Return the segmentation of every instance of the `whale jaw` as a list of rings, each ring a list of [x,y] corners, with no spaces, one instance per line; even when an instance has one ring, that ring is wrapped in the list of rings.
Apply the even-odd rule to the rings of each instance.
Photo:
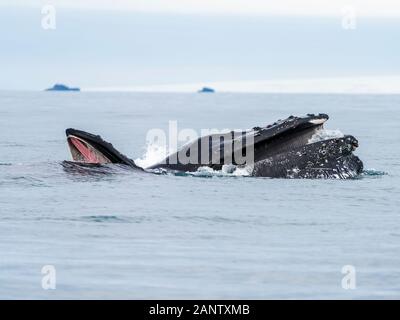
[[[88,142],[70,134],[67,138],[68,145],[73,159],[74,161],[79,162],[97,164],[103,164],[112,163],[106,156],[94,147]]]
[[[66,130],[67,141],[71,154],[73,160],[78,163],[89,164],[121,164],[130,166],[135,168],[139,168],[133,161],[114,148],[112,144],[102,139],[99,135],[96,135],[83,131],[70,128]]]

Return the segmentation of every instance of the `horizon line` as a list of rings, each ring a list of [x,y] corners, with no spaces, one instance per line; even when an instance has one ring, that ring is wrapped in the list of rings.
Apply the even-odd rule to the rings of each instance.
[[[199,91],[204,87],[209,87],[220,93],[311,93],[316,94],[320,93],[333,94],[400,94],[400,75],[385,75],[383,76],[324,77],[312,78],[298,78],[267,80],[222,81],[212,81],[162,84],[140,85],[91,86],[80,86],[73,81],[60,82],[70,87],[79,87],[82,92],[138,92],[161,93],[175,92],[176,93],[191,93]],[[2,91],[31,91],[38,92],[43,91],[47,88],[40,89],[13,88],[9,89],[0,89]]]

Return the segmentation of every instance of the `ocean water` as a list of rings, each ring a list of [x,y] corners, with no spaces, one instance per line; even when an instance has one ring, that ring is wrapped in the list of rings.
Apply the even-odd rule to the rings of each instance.
[[[394,95],[209,94],[147,93],[94,93],[0,92],[0,298],[66,299],[129,298],[192,298],[319,299],[400,298],[400,96]],[[320,112],[328,113],[331,117],[325,128],[356,136],[361,144],[355,153],[363,160],[366,171],[361,178],[350,180],[291,180],[258,178],[208,171],[194,175],[158,175],[133,171],[114,166],[103,172],[70,172],[61,166],[62,160],[70,159],[64,129],[71,127],[99,134],[128,156],[148,163],[158,156],[146,146],[146,133],[153,128],[167,129],[169,120],[177,120],[179,129],[188,128],[248,128],[269,123],[286,116]],[[42,267],[52,265],[56,271],[56,289],[47,291],[42,286]],[[355,289],[344,289],[342,268],[347,265],[353,266],[355,271]]]

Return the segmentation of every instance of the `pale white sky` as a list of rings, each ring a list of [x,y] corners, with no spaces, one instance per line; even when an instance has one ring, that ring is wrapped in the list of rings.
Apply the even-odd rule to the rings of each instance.
[[[361,0],[273,0],[128,0],[0,0],[0,38],[2,42],[0,53],[0,90],[21,89],[41,90],[58,82],[87,89],[108,88],[127,90],[195,90],[204,85],[210,85],[220,91],[301,91],[314,90],[328,92],[400,92],[400,42],[396,41],[400,32],[400,0]],[[48,30],[42,27],[42,7],[45,3],[56,6],[57,28]],[[354,28],[345,28],[343,8],[353,5],[356,12]]]
[[[400,16],[400,0],[281,0],[170,0],[72,0],[0,0],[0,5],[19,6],[41,6],[45,4],[52,4],[56,6],[79,9],[102,10],[127,10],[139,12],[183,13],[220,14],[246,14],[271,15],[340,15],[345,7],[350,6],[354,7],[359,16]]]

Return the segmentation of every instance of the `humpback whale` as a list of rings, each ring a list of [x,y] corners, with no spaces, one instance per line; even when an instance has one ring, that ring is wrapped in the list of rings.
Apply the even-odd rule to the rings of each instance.
[[[311,138],[320,130],[329,118],[327,114],[308,114],[301,117],[291,116],[268,125],[243,131],[234,131],[205,135],[185,145],[176,152],[169,155],[162,161],[147,168],[141,168],[132,160],[115,149],[112,144],[104,140],[99,136],[83,131],[70,128],[66,130],[67,141],[73,159],[75,163],[86,165],[92,164],[97,165],[116,163],[124,165],[137,170],[152,172],[159,170],[164,170],[178,172],[195,172],[201,167],[207,166],[215,170],[219,170],[225,165],[233,165],[249,168],[251,176],[258,177],[283,178],[333,178],[346,179],[358,176],[363,171],[363,162],[352,153],[358,146],[358,140],[351,135],[312,142]]]

